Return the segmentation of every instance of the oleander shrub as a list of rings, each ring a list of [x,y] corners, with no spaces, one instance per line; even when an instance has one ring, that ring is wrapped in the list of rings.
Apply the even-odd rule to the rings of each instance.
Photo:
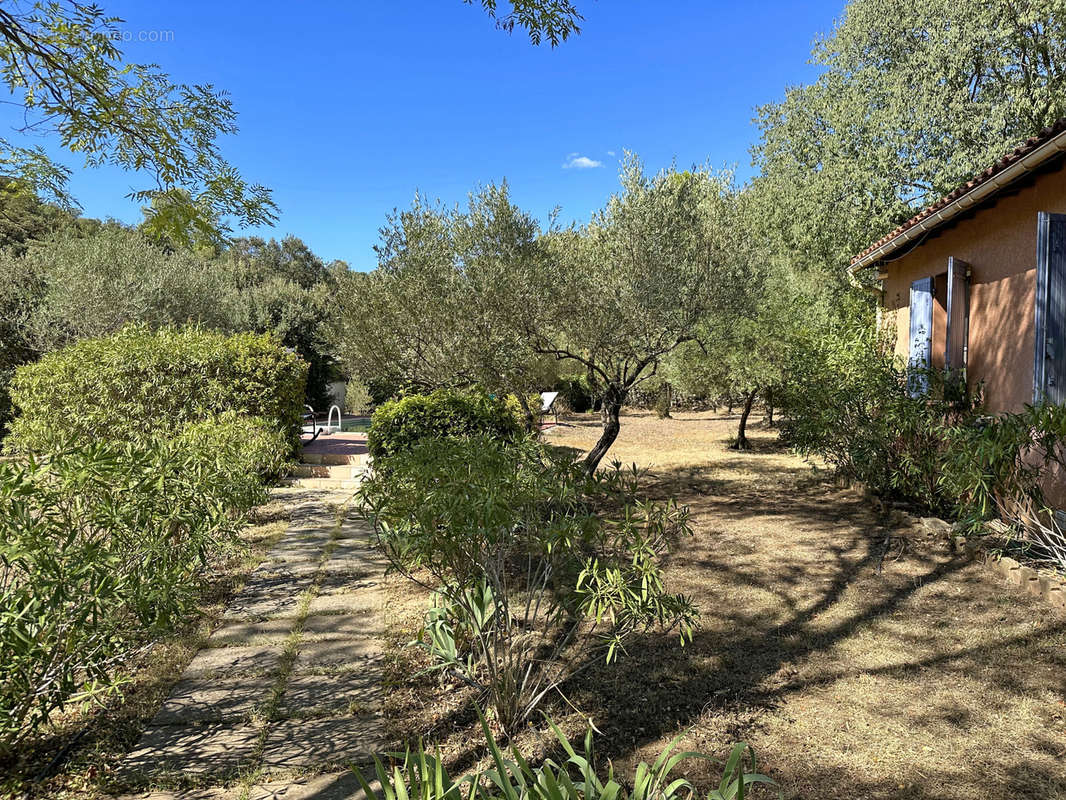
[[[234,550],[246,510],[264,499],[265,491],[248,477],[247,449],[222,443],[202,424],[184,436],[137,442],[67,440],[43,455],[30,454],[0,462],[0,696],[0,752],[8,751],[62,709],[118,691],[129,660],[157,636],[167,632],[196,604],[204,571]]]
[[[286,471],[290,449],[287,435],[262,417],[251,417],[228,411],[203,421],[190,423],[177,436],[177,446],[207,460],[213,460],[230,471],[229,477],[238,505],[249,508],[261,500],[264,485],[282,476]]]
[[[510,441],[483,435],[464,438],[426,438],[391,458],[388,471],[366,477],[359,493],[360,510],[373,527],[377,542],[396,570],[414,581],[432,586],[439,597],[428,617],[423,644],[448,670],[481,689],[500,726],[511,735],[522,728],[547,694],[559,691],[564,681],[599,658],[610,662],[621,656],[627,643],[649,629],[676,632],[682,644],[689,640],[699,613],[685,596],[667,592],[658,557],[680,537],[691,533],[688,508],[644,499],[639,490],[640,473],[617,466],[588,476],[580,464],[556,455],[533,439]]]
[[[675,773],[684,762],[698,760],[717,763],[722,768],[718,786],[707,791],[706,800],[743,800],[756,785],[776,789],[776,782],[758,772],[754,750],[745,743],[734,744],[724,762],[704,753],[678,750],[680,735],[672,739],[652,764],[642,761],[635,766],[631,778],[625,781],[615,778],[614,765],[608,762],[605,770],[596,760],[591,729],[587,731],[580,749],[549,719],[549,725],[566,758],[561,764],[550,758],[534,767],[514,743],[508,751],[501,750],[479,709],[482,734],[491,758],[491,767],[453,779],[437,753],[431,755],[420,742],[417,748],[389,755],[393,761],[391,771],[379,757],[374,758],[374,774],[368,779],[357,766],[353,770],[368,800],[693,800],[700,796],[693,784]]]
[[[819,456],[843,478],[861,482],[876,494],[895,497],[941,513],[952,513],[957,499],[942,483],[946,460],[952,458],[949,430],[973,424],[981,415],[981,387],[971,392],[943,372],[910,370],[893,356],[890,348],[871,326],[862,321],[809,337],[793,350],[787,385],[780,394],[788,415],[782,426],[782,438],[803,456]],[[919,381],[927,385],[924,393],[914,390]]]
[[[505,440],[511,440],[521,435],[523,426],[517,404],[476,391],[464,391],[441,389],[428,394],[413,394],[383,403],[374,411],[368,436],[368,449],[377,469],[381,469],[392,457],[409,450],[422,440],[428,438],[461,438],[483,435]]]
[[[950,446],[941,476],[943,490],[956,499],[958,516],[964,530],[975,534],[981,532],[985,522],[997,518],[1008,525],[1014,538],[1013,545],[1027,557],[1066,573],[1066,534],[1045,491],[1051,481],[1061,481],[1066,472],[1066,407],[1050,404],[1026,406],[1021,412],[985,417],[970,424],[953,426],[948,432]]]
[[[292,447],[297,443],[308,366],[270,335],[244,333],[231,335],[195,328],[165,328],[154,330],[132,325],[110,336],[83,340],[17,369],[11,385],[11,397],[17,416],[10,428],[8,448],[24,452],[49,450],[57,441],[84,440],[147,439],[159,434],[175,434],[186,426],[228,412],[262,418],[288,437]]]

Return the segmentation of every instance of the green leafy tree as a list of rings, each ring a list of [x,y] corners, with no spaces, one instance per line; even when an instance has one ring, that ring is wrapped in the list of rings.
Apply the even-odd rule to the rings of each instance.
[[[66,209],[43,201],[20,180],[0,178],[0,248],[5,248],[16,254],[23,254],[31,242],[44,240],[58,233],[72,230],[82,234],[87,234],[99,229],[101,223],[94,219],[79,218]]]
[[[472,192],[466,208],[445,209],[417,195],[411,208],[391,216],[381,232],[382,240],[377,249],[379,268],[369,274],[349,273],[341,280],[335,337],[342,359],[350,371],[372,384],[425,391],[480,385],[497,392],[516,394],[523,402],[527,392],[543,387],[545,357],[534,352],[516,321],[515,304],[522,302],[521,280],[544,259],[537,222],[512,204],[506,183]]]
[[[580,33],[579,23],[584,19],[569,0],[508,0],[507,5],[509,10],[501,11],[497,0],[463,0],[468,6],[478,2],[496,23],[498,28],[510,33],[517,27],[525,30],[534,45],[539,45],[546,39],[553,48],[565,41],[572,35]]]
[[[265,240],[259,237],[239,237],[227,243],[226,256],[231,264],[238,284],[243,287],[276,277],[288,280],[303,288],[308,288],[330,281],[340,262],[328,265],[312,251],[310,247],[298,237],[290,235],[279,240],[275,239]]]
[[[734,256],[740,233],[735,226],[735,194],[730,176],[702,170],[686,172],[667,170],[649,178],[636,158],[628,156],[621,174],[622,188],[584,229],[555,232],[547,238],[550,254],[545,266],[528,278],[538,302],[514,303],[514,311],[536,352],[581,364],[593,393],[601,399],[602,435],[585,459],[586,470],[593,472],[620,433],[620,410],[634,388],[655,376],[661,361],[683,343],[694,340],[700,323],[713,309],[726,319],[747,292],[746,263]]]
[[[811,60],[824,71],[815,83],[789,88],[783,100],[760,108],[761,139],[753,154],[762,174],[757,180],[769,201],[765,205],[766,234],[777,252],[799,267],[821,271],[830,284],[840,287],[849,257],[933,200],[990,164],[1016,143],[1066,114],[1066,12],[1060,0],[1021,3],[977,0],[934,1],[852,0],[832,33],[816,42]]]
[[[83,236],[67,230],[52,240],[33,243],[21,257],[10,252],[0,253],[0,282],[9,301],[8,321],[16,326],[29,349],[38,354],[54,350],[81,339],[109,334],[132,322],[154,327],[192,322],[223,330],[231,329],[235,298],[226,274],[184,252],[167,252],[133,229],[109,223],[93,234]]]
[[[0,75],[27,119],[21,134],[53,134],[65,150],[84,156],[87,167],[109,164],[151,175],[155,185],[129,194],[149,208],[148,228],[154,233],[187,244],[190,231],[210,232],[219,239],[228,231],[227,218],[247,227],[275,221],[276,208],[268,188],[247,182],[220,154],[218,137],[236,132],[236,113],[227,95],[210,85],[179,85],[157,67],[126,62],[118,44],[121,40],[120,18],[109,16],[98,6],[77,0],[6,3],[0,10]],[[42,147],[28,147],[0,137],[0,162],[7,173],[16,176],[47,198],[70,207],[74,202],[67,189],[69,170],[52,160]]]
[[[217,269],[224,272],[232,283],[236,298],[233,317],[230,324],[232,329],[274,333],[285,345],[294,349],[309,365],[307,400],[315,409],[328,406],[328,383],[339,375],[331,339],[328,335],[333,314],[333,295],[339,278],[348,268],[341,262],[327,264],[300,239],[290,235],[280,240],[246,236],[232,240],[215,263]]]

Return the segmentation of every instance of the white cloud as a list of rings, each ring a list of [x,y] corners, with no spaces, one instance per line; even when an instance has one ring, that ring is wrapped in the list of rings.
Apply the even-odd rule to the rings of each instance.
[[[607,155],[610,157],[615,157],[616,153],[614,152],[616,151],[611,150],[607,151]]]
[[[566,162],[562,165],[564,169],[568,169],[572,168],[579,169],[586,169],[602,167],[603,163],[599,161],[574,153],[568,155]]]

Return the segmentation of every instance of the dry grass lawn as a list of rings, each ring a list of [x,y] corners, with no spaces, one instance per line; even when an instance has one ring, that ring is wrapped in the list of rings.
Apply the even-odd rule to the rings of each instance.
[[[702,625],[692,644],[681,650],[674,637],[652,637],[634,644],[619,665],[592,667],[566,691],[576,707],[596,721],[600,754],[612,758],[623,775],[636,759],[652,759],[679,732],[684,747],[722,755],[733,741],[746,740],[757,749],[761,770],[776,778],[791,798],[1066,798],[1066,620],[1000,582],[984,565],[968,562],[906,515],[879,516],[870,500],[853,491],[835,488],[829,477],[782,449],[757,419],[749,432],[755,449],[741,454],[725,448],[736,418],[683,413],[667,421],[642,412],[625,415],[620,436],[608,457],[651,468],[651,493],[690,505],[696,534],[666,560],[669,589],[692,596],[702,612]],[[395,658],[386,708],[395,735],[439,740],[455,767],[469,766],[478,756],[467,691],[410,674],[419,657],[401,645],[410,639],[426,600],[395,580],[390,608]],[[598,419],[580,416],[547,433],[548,442],[586,450],[598,435]],[[558,701],[547,710],[571,732],[581,730],[581,716]],[[535,751],[548,745],[542,731],[532,731],[524,744]],[[690,775],[706,785],[712,773],[701,766]]]

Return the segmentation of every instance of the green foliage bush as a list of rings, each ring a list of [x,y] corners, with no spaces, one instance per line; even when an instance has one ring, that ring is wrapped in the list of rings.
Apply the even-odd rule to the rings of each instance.
[[[202,571],[231,550],[245,511],[265,499],[264,489],[249,471],[250,455],[260,447],[230,441],[237,428],[265,441],[269,437],[261,423],[227,421],[199,423],[182,436],[139,443],[67,441],[45,456],[29,455],[0,463],[0,653],[0,752],[10,749],[58,710],[111,693],[121,685],[124,664],[151,638],[170,629],[196,602]]]
[[[585,377],[567,377],[561,379],[554,385],[554,390],[559,392],[568,409],[576,413],[585,413],[593,409],[594,397]]]
[[[980,534],[986,520],[997,517],[1008,525],[1014,538],[1013,544],[1029,558],[1066,573],[1066,535],[1052,505],[1044,493],[1050,481],[1060,482],[1066,473],[1066,407],[1047,404],[1025,407],[1023,411],[982,418],[975,424],[954,426],[947,434],[950,444],[941,479],[943,490],[956,500],[958,517],[965,531]]]
[[[456,779],[452,778],[437,754],[430,754],[421,745],[415,750],[390,755],[403,765],[393,765],[391,773],[378,756],[374,758],[376,786],[356,767],[352,767],[369,800],[543,800],[694,800],[697,790],[686,778],[674,777],[675,770],[686,760],[718,761],[709,755],[678,750],[679,735],[673,739],[651,765],[643,761],[637,763],[630,781],[616,780],[613,765],[608,763],[605,779],[597,765],[591,729],[586,734],[580,751],[552,721],[548,722],[566,758],[561,764],[549,758],[535,768],[514,744],[506,755],[497,744],[484,716],[479,712],[482,731],[493,766]],[[776,786],[772,780],[758,773],[754,751],[746,743],[736,743],[721,768],[720,784],[706,794],[706,800],[743,800],[753,785]]]
[[[368,436],[368,450],[377,467],[381,467],[395,455],[407,451],[424,438],[460,438],[484,434],[501,439],[513,439],[521,435],[523,419],[514,412],[517,405],[481,392],[441,389],[428,394],[414,394],[383,403],[374,411]]]
[[[268,335],[246,334],[227,335],[195,328],[164,328],[153,331],[136,325],[106,337],[83,340],[17,369],[10,389],[18,415],[10,427],[9,447],[23,451],[44,451],[53,446],[58,436],[64,441],[74,438],[86,441],[150,437],[182,430],[185,426],[227,412],[260,417],[280,431],[295,445],[304,396],[307,364]]]
[[[248,417],[232,411],[227,411],[199,422],[191,422],[178,433],[178,445],[203,455],[205,459],[214,459],[222,463],[240,465],[240,475],[233,476],[233,480],[241,480],[257,486],[280,477],[285,473],[289,444],[288,437],[269,422],[261,417]]]
[[[911,391],[916,374],[895,360],[873,327],[861,319],[810,335],[791,355],[790,379],[782,396],[789,415],[782,426],[782,437],[803,455],[819,455],[844,478],[860,481],[877,494],[894,496],[938,512],[951,513],[957,501],[943,481],[946,462],[953,459],[951,429],[972,425],[980,416],[980,390],[970,395],[949,378],[936,372],[925,373],[929,391],[917,396]]]
[[[428,646],[443,664],[486,692],[501,727],[512,735],[523,726],[545,695],[599,656],[611,662],[633,636],[650,628],[678,631],[682,644],[689,639],[699,614],[686,597],[666,592],[657,557],[679,537],[690,533],[687,508],[647,501],[638,492],[639,473],[615,467],[589,477],[581,465],[553,455],[533,439],[510,442],[483,435],[462,439],[426,438],[391,457],[388,472],[376,472],[365,480],[359,496],[361,511],[374,527],[379,544],[398,571],[423,583],[428,573],[440,597],[427,622]]]

